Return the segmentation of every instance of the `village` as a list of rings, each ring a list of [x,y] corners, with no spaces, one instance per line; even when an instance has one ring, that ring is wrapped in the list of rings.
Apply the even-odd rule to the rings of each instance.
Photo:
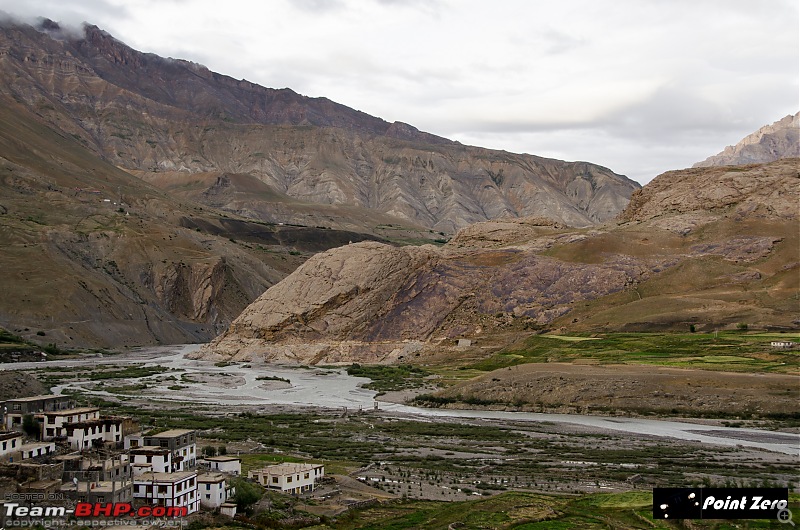
[[[77,406],[72,397],[64,395],[41,395],[8,400],[2,405],[3,419],[0,435],[0,509],[2,526],[13,526],[6,518],[21,513],[6,508],[45,503],[50,506],[73,507],[79,503],[89,503],[94,505],[129,504],[134,507],[165,507],[147,513],[187,515],[205,511],[233,518],[237,512],[233,479],[242,475],[241,458],[225,454],[224,447],[202,454],[198,452],[196,429],[155,429],[143,433],[132,417],[103,415],[99,407]],[[326,475],[323,464],[279,463],[248,471],[248,479],[270,489],[293,495],[309,494]]]

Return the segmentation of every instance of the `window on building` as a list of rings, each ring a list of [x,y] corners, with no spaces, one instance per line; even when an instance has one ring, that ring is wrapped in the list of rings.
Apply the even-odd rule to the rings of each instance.
[[[207,500],[210,500],[210,494],[206,494],[205,497]]]
[[[167,492],[167,486],[165,485],[159,485],[158,488],[158,493],[161,494],[166,494]]]
[[[279,478],[277,477],[272,477],[272,483],[274,484],[278,484],[279,482]]]
[[[4,452],[7,448],[7,443],[8,442],[4,441],[2,443],[2,450],[4,450]]]
[[[211,484],[207,483],[205,486],[207,487],[204,489],[209,490],[211,489]]]
[[[152,463],[152,459],[153,457],[149,455],[147,456],[146,457],[146,463]]]
[[[304,479],[308,479],[310,478],[310,474],[308,473],[304,473]]]
[[[12,405],[12,410],[17,411],[21,410],[21,404],[17,403],[16,403]]]
[[[292,481],[292,477],[290,476],[288,476],[286,481],[287,483],[291,483]]]

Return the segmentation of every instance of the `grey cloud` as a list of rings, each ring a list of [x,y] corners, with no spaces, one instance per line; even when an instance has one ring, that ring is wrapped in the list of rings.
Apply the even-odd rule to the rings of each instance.
[[[87,0],[76,3],[65,2],[58,0],[42,0],[35,2],[24,2],[5,0],[0,0],[0,9],[12,13],[17,18],[27,23],[35,23],[39,17],[45,17],[66,25],[78,27],[85,22],[96,24],[107,23],[116,19],[123,19],[130,16],[130,11],[124,6],[116,5],[106,0]]]
[[[588,41],[584,38],[571,35],[554,29],[551,29],[544,32],[542,36],[545,42],[545,53],[549,55],[559,55],[587,45]]]
[[[324,12],[337,11],[345,7],[343,0],[291,0],[290,5],[305,11],[314,12]]]

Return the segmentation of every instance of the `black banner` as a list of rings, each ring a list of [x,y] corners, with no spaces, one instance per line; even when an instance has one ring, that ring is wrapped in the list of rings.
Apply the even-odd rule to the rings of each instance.
[[[653,492],[653,519],[772,519],[787,522],[791,519],[791,514],[788,510],[788,488],[655,488]]]

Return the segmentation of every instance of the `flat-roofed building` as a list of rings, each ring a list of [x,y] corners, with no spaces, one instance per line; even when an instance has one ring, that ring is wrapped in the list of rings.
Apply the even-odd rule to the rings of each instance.
[[[208,457],[204,457],[197,459],[197,466],[213,472],[218,472],[227,473],[233,475],[241,475],[241,458],[232,456],[222,455],[220,456]]]
[[[248,474],[248,478],[254,479],[266,488],[279,490],[286,493],[297,494],[314,491],[316,481],[324,477],[324,464],[294,463],[283,463],[255,470],[251,470]]]
[[[171,473],[145,473],[133,478],[133,497],[150,504],[168,507],[187,507],[187,515],[196,512],[199,507],[199,500],[197,494],[197,473],[192,471]]]
[[[21,456],[23,460],[35,459],[36,458],[54,455],[56,451],[56,446],[55,442],[37,442],[35,443],[23,444],[20,449],[22,454]]]
[[[60,492],[66,497],[80,502],[99,503],[127,503],[133,501],[133,483],[129,477],[124,477],[119,480],[79,482],[66,482],[61,485]]]
[[[172,471],[172,452],[167,448],[163,448],[156,446],[141,446],[129,450],[129,454],[131,461],[131,467],[133,475],[137,476],[147,472],[167,473]]]
[[[72,449],[77,450],[86,450],[105,445],[109,445],[116,448],[121,447],[123,442],[123,428],[126,418],[118,417],[107,416],[98,418],[64,424],[63,431],[66,433],[67,441]]]
[[[216,509],[225,503],[235,495],[235,489],[228,481],[229,476],[222,473],[204,473],[198,475],[197,479],[198,485],[198,494],[201,506],[208,509]]]
[[[42,413],[75,408],[74,400],[70,396],[52,395],[38,395],[24,398],[17,398],[5,401],[0,408],[5,412],[4,423],[7,430],[12,430],[20,428],[24,415],[37,415]]]
[[[21,455],[20,450],[23,445],[23,434],[20,432],[11,431],[13,432],[4,432],[0,433],[0,460],[15,461],[21,459]]]
[[[54,461],[63,463],[64,469],[62,477],[63,482],[71,482],[75,480],[82,482],[105,481],[112,481],[130,477],[131,473],[130,468],[129,456],[125,454],[118,454],[109,456],[93,453],[73,453],[54,457]]]
[[[49,441],[55,439],[66,439],[67,434],[65,428],[66,424],[84,422],[100,418],[99,408],[95,407],[80,407],[54,411],[44,412],[42,415],[42,441]]]
[[[185,471],[195,469],[197,456],[196,451],[196,431],[184,429],[173,429],[150,435],[143,435],[141,438],[143,446],[156,446],[169,449],[172,453],[172,472]]]

